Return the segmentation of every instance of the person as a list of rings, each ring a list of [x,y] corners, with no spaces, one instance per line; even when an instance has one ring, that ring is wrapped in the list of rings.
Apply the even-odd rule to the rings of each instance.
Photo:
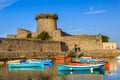
[[[40,48],[40,52],[42,52],[42,48]]]
[[[8,47],[8,51],[12,51],[12,46],[10,44]]]
[[[78,55],[77,53],[78,57],[79,58],[84,55],[83,54],[83,53],[79,47],[77,50]]]
[[[77,52],[77,44],[75,44],[74,47],[74,52]]]

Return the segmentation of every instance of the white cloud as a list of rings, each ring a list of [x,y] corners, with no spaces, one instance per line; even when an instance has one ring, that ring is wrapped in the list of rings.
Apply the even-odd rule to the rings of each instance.
[[[91,6],[89,11],[82,13],[85,14],[101,14],[106,12],[106,10],[94,10],[93,7],[92,8]]]
[[[15,2],[19,0],[0,0],[0,9],[2,9],[11,5]]]
[[[101,14],[106,12],[106,10],[95,10],[91,11],[85,12],[82,14]]]

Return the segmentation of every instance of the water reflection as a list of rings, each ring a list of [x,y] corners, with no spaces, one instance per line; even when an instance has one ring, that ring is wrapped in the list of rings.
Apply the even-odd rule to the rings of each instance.
[[[58,76],[68,75],[73,74],[100,74],[104,75],[105,74],[105,70],[95,70],[93,71],[58,71]]]
[[[38,71],[20,71],[16,70],[18,71],[9,71],[8,74],[8,79],[3,79],[6,80],[50,80],[50,76],[51,78],[50,74],[46,74],[42,72]]]
[[[109,75],[105,76],[104,75],[104,80],[120,80],[120,60],[117,60],[113,58],[108,58],[110,59],[106,59],[109,61],[110,67],[110,71]]]
[[[104,80],[104,79],[103,75],[93,74],[80,74],[82,75],[78,74],[71,74],[73,75],[69,75],[61,76],[59,80]]]
[[[9,67],[8,69],[9,71],[16,70],[29,70],[40,71],[44,71],[44,68],[42,67],[32,67],[26,68],[28,67],[22,68],[13,68]]]
[[[108,58],[107,60],[109,63],[111,72],[112,71],[117,71],[118,69],[118,64],[117,60],[116,60],[113,58]]]
[[[88,71],[58,71],[57,69],[57,65],[60,64],[56,62],[55,61],[51,67],[45,67],[43,72],[40,68],[32,68],[26,69],[22,68],[14,69],[10,69],[6,66],[8,65],[4,65],[0,66],[0,80],[120,80],[120,60],[116,60],[113,58],[108,58],[110,59],[105,59],[109,62],[110,66],[110,71],[100,70],[96,70],[92,72]]]

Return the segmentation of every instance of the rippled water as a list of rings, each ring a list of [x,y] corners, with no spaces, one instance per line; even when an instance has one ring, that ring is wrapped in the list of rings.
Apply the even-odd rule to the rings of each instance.
[[[106,59],[109,61],[110,65],[110,69],[109,71],[99,70],[101,71],[97,70],[91,72],[89,71],[58,71],[57,68],[57,64],[61,64],[59,63],[54,61],[52,67],[45,67],[45,69],[43,70],[36,68],[26,69],[28,68],[24,69],[18,69],[20,70],[13,69],[15,70],[11,69],[8,69],[7,64],[3,65],[0,66],[0,80],[120,80],[120,60],[116,60],[112,58],[110,59]]]

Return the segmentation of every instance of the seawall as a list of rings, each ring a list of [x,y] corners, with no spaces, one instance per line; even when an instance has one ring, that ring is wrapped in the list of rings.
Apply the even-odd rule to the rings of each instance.
[[[25,52],[19,51],[20,52],[14,51],[10,51],[2,52],[1,50],[0,55],[0,60],[7,60],[22,59],[35,59],[48,58],[52,58],[53,59],[59,57],[63,57],[67,56],[70,52],[31,52],[23,51]],[[83,56],[90,57],[106,58],[114,58],[116,56],[120,55],[120,50],[107,50],[109,51],[104,50],[104,51],[99,52],[101,51],[89,51],[83,52]]]
[[[11,51],[7,52],[0,52],[0,60],[4,60],[4,61],[8,60],[21,59],[36,59],[49,58],[53,58],[53,59],[57,57],[64,57],[65,56],[65,52],[60,53],[58,52],[18,52]]]

